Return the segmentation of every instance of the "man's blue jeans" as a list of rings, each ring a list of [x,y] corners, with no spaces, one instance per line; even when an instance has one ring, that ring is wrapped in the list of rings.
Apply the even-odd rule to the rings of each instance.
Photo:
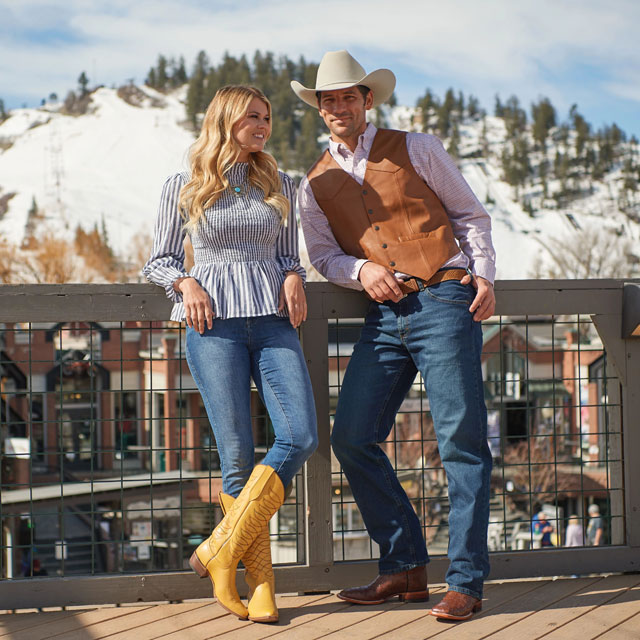
[[[419,520],[386,455],[378,444],[388,437],[398,410],[418,371],[422,374],[432,414],[440,454],[448,480],[450,506],[449,525],[449,568],[446,579],[450,589],[477,597],[482,597],[483,582],[489,571],[487,540],[491,459],[486,436],[486,416],[481,368],[482,330],[468,309],[475,295],[474,287],[451,279],[408,295],[399,302],[371,303],[360,340],[356,345],[344,377],[331,438],[334,451],[342,466],[371,538],[380,545],[379,573],[394,573],[427,564],[428,556]]]
[[[271,419],[276,439],[261,464],[272,466],[286,487],[317,446],[316,412],[309,375],[296,331],[291,326],[288,319],[271,315],[251,318],[214,319],[212,329],[201,334],[187,327],[186,356],[191,372],[201,394],[215,437],[220,457],[224,492],[236,498],[248,479],[254,467],[254,452],[250,408],[250,377],[252,377]]]

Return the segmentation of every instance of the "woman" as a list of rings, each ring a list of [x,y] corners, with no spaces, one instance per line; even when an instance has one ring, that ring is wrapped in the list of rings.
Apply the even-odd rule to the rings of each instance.
[[[585,536],[580,520],[576,515],[569,516],[569,518],[566,530],[565,539],[565,546],[585,546]]]
[[[317,445],[315,411],[310,380],[295,328],[306,318],[307,309],[303,285],[305,273],[299,262],[295,213],[295,185],[287,175],[278,171],[274,158],[263,151],[271,132],[271,108],[268,99],[257,88],[242,86],[227,86],[218,91],[207,109],[199,137],[190,151],[191,171],[168,178],[162,192],[152,254],[143,271],[148,280],[163,287],[175,303],[170,319],[186,321],[186,356],[192,374],[202,396],[219,450],[223,482],[221,505],[226,515],[210,536],[193,554],[189,564],[202,577],[210,576],[220,605],[241,618],[264,622],[278,621],[267,523],[283,502],[286,487]],[[273,423],[275,441],[262,462],[255,467],[250,411],[250,376],[255,383]],[[240,600],[235,585],[235,571],[242,558],[251,594],[248,609]],[[194,253],[194,265],[189,273],[185,272],[183,241],[185,231],[190,237]]]

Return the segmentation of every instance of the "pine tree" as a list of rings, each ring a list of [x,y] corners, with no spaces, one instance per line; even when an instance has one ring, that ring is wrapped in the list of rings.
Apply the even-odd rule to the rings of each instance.
[[[480,138],[480,143],[482,150],[482,156],[487,159],[489,158],[490,154],[490,150],[488,138],[488,133],[486,115],[482,118],[482,126]]]
[[[83,70],[78,78],[78,82],[80,93],[80,97],[82,98],[86,96],[88,92],[87,88],[89,80],[84,71]]]
[[[458,123],[454,122],[452,126],[452,130],[451,135],[448,146],[447,151],[454,159],[459,159],[460,132],[459,131]]]
[[[495,99],[494,116],[499,117],[504,117],[504,107],[501,102],[500,98],[498,94],[496,94]]]
[[[185,61],[183,56],[181,56],[176,66],[174,66],[171,77],[171,84],[173,88],[179,87],[185,84],[188,80],[188,79],[185,67]]]
[[[451,128],[453,119],[452,112],[457,108],[457,103],[453,89],[449,88],[446,93],[444,99],[437,112],[438,119],[437,124],[437,128],[441,137],[447,137]]]
[[[434,112],[438,109],[439,105],[437,98],[432,93],[430,89],[427,89],[423,97],[418,100],[417,106],[420,110],[422,119],[422,132],[428,132],[431,130],[430,123],[431,118]]]
[[[8,114],[5,110],[4,100],[0,99],[0,122],[2,122],[8,118]]]
[[[467,114],[469,118],[473,118],[479,114],[479,101],[474,95],[470,95],[467,102]]]
[[[149,71],[146,78],[145,83],[148,86],[152,88],[157,88],[157,81],[155,68],[152,67]]]
[[[209,69],[209,63],[207,55],[204,51],[199,51],[189,83],[186,100],[186,109],[187,115],[194,128],[197,129],[197,115],[203,111],[203,104],[206,102],[205,83]]]
[[[513,94],[507,101],[502,109],[503,116],[507,131],[507,137],[511,139],[524,132],[527,122],[526,112],[520,107],[518,98]]]
[[[532,135],[539,148],[545,149],[547,138],[551,129],[556,126],[556,111],[548,98],[543,98],[537,103],[532,103],[531,107],[533,122]]]
[[[156,87],[160,90],[166,89],[169,80],[167,72],[167,60],[163,55],[159,55],[158,57],[156,69]]]
[[[577,157],[580,158],[584,152],[585,146],[590,137],[590,125],[578,111],[576,104],[573,104],[569,112],[569,116],[576,134],[575,145],[575,152]]]

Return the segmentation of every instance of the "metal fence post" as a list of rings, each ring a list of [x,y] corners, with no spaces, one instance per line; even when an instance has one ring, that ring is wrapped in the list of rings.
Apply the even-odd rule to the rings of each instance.
[[[306,513],[307,565],[312,566],[325,566],[325,572],[329,573],[333,560],[332,526],[331,515],[331,465],[328,372],[328,332],[326,319],[312,317],[301,326],[301,340],[314,391],[318,428],[318,449],[306,464],[305,485],[305,493],[307,509]]]

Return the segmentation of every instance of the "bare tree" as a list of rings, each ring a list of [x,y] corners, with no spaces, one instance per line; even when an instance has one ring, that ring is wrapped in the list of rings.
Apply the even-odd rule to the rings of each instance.
[[[510,495],[515,502],[524,502],[539,503],[553,502],[571,486],[570,478],[564,473],[557,473],[556,463],[559,462],[555,450],[555,437],[545,436],[534,436],[506,447],[504,452],[503,463],[505,474],[515,485],[515,491]]]
[[[531,276],[535,278],[585,279],[592,278],[615,278],[628,277],[638,273],[638,258],[632,253],[632,241],[608,229],[591,227],[583,229],[561,238],[550,238],[545,242],[539,240],[546,253],[538,257],[538,261]]]

